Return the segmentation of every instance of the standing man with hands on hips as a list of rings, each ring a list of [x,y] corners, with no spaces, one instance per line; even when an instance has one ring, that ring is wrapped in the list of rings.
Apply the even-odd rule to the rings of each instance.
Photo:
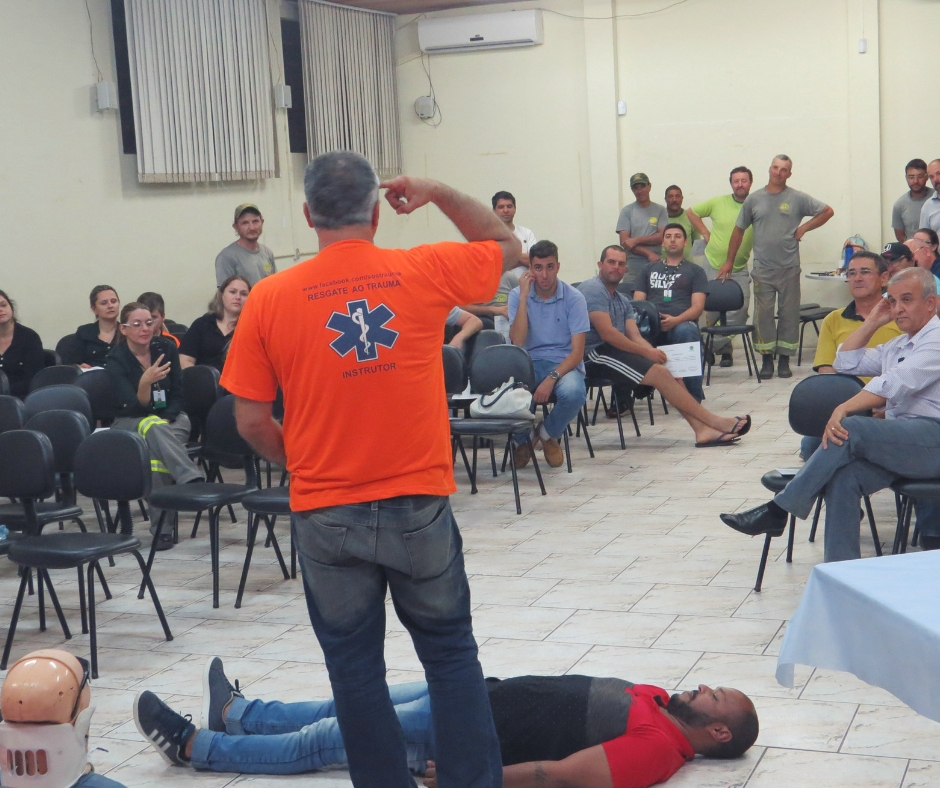
[[[341,150],[316,157],[306,169],[304,214],[320,240],[318,256],[257,283],[239,319],[221,382],[235,396],[238,430],[262,456],[287,465],[291,475],[292,528],[299,551],[309,614],[325,658],[355,788],[412,788],[404,738],[385,681],[384,643],[387,590],[424,666],[431,703],[441,785],[492,788],[502,785],[500,751],[472,631],[469,594],[460,534],[447,497],[455,491],[441,354],[441,327],[453,305],[491,300],[503,272],[519,263],[520,242],[490,208],[436,181],[400,176],[380,184],[371,164],[359,154]],[[373,241],[379,223],[379,188],[397,214],[405,215],[431,203],[452,221],[469,243],[430,243],[411,249],[379,249]],[[271,417],[278,385],[284,390],[284,427]]]

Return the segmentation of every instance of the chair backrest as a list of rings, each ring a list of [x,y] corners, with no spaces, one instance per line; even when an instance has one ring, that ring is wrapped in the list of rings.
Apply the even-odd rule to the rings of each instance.
[[[803,436],[821,437],[835,407],[843,403],[858,393],[863,387],[862,381],[853,376],[834,374],[819,374],[805,378],[796,385],[790,395],[788,414],[789,424],[794,431]]]
[[[47,349],[43,348],[44,367],[50,367],[60,365],[62,364],[61,356],[54,350]]]
[[[724,313],[740,309],[744,303],[743,291],[738,283],[730,279],[723,281],[715,279],[707,283],[705,311]]]
[[[0,395],[10,395],[10,387],[8,378],[3,370],[0,370]]]
[[[79,446],[74,459],[74,485],[76,490],[83,495],[99,501],[117,501],[120,532],[125,535],[133,533],[133,523],[128,502],[145,498],[150,494],[152,481],[150,455],[145,439],[134,431],[108,429],[93,433]]]
[[[259,487],[259,468],[257,456],[252,448],[238,432],[235,414],[235,397],[231,395],[224,395],[212,406],[206,420],[206,431],[204,444],[211,454],[226,455],[230,457],[241,457],[246,478],[246,485]]]
[[[458,349],[449,345],[444,345],[442,349],[445,383],[445,389],[448,394],[458,394],[465,390],[467,382],[467,375],[462,352]]]
[[[90,401],[93,417],[97,421],[108,424],[116,417],[120,408],[113,382],[110,373],[103,369],[90,369],[79,375],[74,385],[86,392]]]
[[[210,410],[220,396],[219,385],[220,372],[213,367],[205,365],[196,365],[182,370],[183,388],[183,409],[200,435],[205,430],[205,423]]]
[[[86,417],[90,428],[94,427],[94,418],[89,396],[83,389],[75,385],[57,384],[38,389],[30,393],[25,399],[26,415],[27,420],[31,418],[38,413],[50,410],[74,410]]]
[[[639,330],[644,339],[648,341],[653,342],[662,334],[661,323],[658,310],[655,305],[647,301],[630,301],[636,313],[635,319]]]
[[[82,343],[76,334],[70,334],[61,338],[57,343],[54,352],[59,356],[60,360],[69,359],[75,363],[82,356]]]
[[[624,282],[622,281],[616,286],[616,290],[631,300],[636,289],[634,283],[631,281]]]
[[[73,471],[75,453],[80,445],[90,435],[90,428],[84,416],[72,410],[51,410],[36,414],[25,424],[25,429],[40,432],[48,437],[53,447],[56,473],[69,473]]]
[[[53,366],[47,366],[35,374],[30,382],[29,389],[30,392],[49,386],[63,384],[73,384],[81,374],[80,368],[74,365],[57,365]]]
[[[25,430],[12,430],[0,434],[0,497],[6,497],[33,500],[48,497],[54,492],[56,480],[54,450],[48,437],[40,432]]]
[[[471,367],[475,358],[482,352],[490,347],[505,344],[505,339],[501,333],[492,329],[483,329],[471,338],[473,343],[471,348],[469,348],[469,362]],[[468,346],[470,341],[468,340]]]
[[[0,433],[12,430],[22,429],[26,421],[26,412],[24,403],[18,398],[8,395],[0,395]]]
[[[478,354],[471,363],[470,374],[471,390],[477,393],[490,392],[513,377],[516,383],[523,383],[532,392],[535,388],[535,374],[531,357],[522,347],[502,344],[490,347]]]

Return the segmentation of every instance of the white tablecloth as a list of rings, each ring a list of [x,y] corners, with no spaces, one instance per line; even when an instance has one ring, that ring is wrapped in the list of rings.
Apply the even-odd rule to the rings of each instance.
[[[818,565],[812,572],[797,610],[789,623],[778,660],[776,678],[780,684],[792,688],[795,663],[850,672],[867,683],[884,688],[924,716],[940,721],[940,551],[905,554]]]

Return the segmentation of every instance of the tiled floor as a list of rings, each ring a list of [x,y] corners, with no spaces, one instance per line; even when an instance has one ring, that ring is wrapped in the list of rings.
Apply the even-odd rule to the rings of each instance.
[[[684,421],[657,405],[655,427],[641,414],[642,438],[627,437],[627,451],[620,451],[614,424],[606,421],[591,431],[597,457],[589,460],[582,440],[573,440],[575,472],[544,469],[548,496],[539,497],[531,469],[522,472],[523,515],[515,515],[510,481],[481,474],[479,495],[472,496],[461,471],[453,505],[463,532],[475,607],[474,622],[485,672],[489,675],[584,673],[615,676],[681,690],[702,683],[735,686],[753,696],[761,718],[761,738],[744,759],[732,762],[699,761],[682,769],[668,785],[763,788],[812,785],[861,788],[940,786],[940,725],[918,715],[883,690],[867,686],[849,674],[798,667],[793,690],[774,681],[775,662],[786,622],[796,607],[809,571],[822,557],[822,542],[807,543],[807,524],[799,524],[793,564],[784,563],[785,541],[775,540],[761,595],[752,591],[762,541],[733,533],[719,522],[718,513],[746,508],[767,499],[759,480],[765,470],[797,464],[797,439],[787,427],[786,408],[791,385],[810,370],[805,365],[793,380],[758,383],[740,367],[715,372],[706,403],[715,412],[753,415],[754,427],[740,445],[726,449],[695,449]],[[153,689],[181,711],[198,716],[202,668],[207,655],[223,655],[229,675],[239,678],[249,697],[278,698],[318,697],[330,694],[322,656],[308,622],[299,581],[282,581],[269,551],[257,550],[242,610],[232,607],[244,550],[244,513],[237,524],[223,523],[222,608],[212,610],[206,531],[158,557],[153,575],[176,639],[165,643],[149,602],[136,600],[137,566],[125,559],[108,572],[115,598],[98,606],[101,677],[94,685],[93,760],[99,770],[129,786],[189,784],[218,788],[227,784],[349,786],[345,771],[296,778],[250,778],[169,768],[140,738],[131,719],[131,702],[140,689]],[[419,678],[420,666],[406,634],[392,615],[386,649],[390,682]],[[55,625],[39,633],[33,598],[17,635],[14,655],[63,641]],[[17,583],[13,565],[0,562],[0,621],[8,622]],[[883,541],[893,535],[893,498],[883,492],[873,499]],[[73,574],[59,572],[55,583],[76,624],[77,593]],[[86,655],[88,636],[76,635],[66,647]],[[871,540],[863,533],[863,554],[873,554]]]

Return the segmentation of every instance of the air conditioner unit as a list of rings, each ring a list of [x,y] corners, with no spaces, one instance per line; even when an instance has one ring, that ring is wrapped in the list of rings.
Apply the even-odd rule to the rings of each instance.
[[[421,51],[427,53],[461,52],[484,49],[532,46],[543,43],[542,11],[537,9],[498,13],[421,19],[418,23],[418,35]]]

